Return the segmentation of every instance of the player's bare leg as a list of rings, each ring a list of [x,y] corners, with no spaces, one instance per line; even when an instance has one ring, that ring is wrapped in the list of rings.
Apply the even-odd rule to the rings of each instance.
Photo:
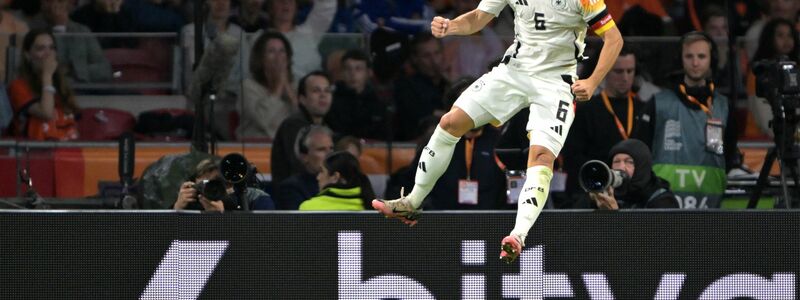
[[[391,200],[372,200],[372,207],[388,218],[396,218],[409,225],[415,225],[421,212],[421,203],[430,192],[439,178],[449,166],[455,147],[462,136],[475,127],[473,120],[461,109],[455,106],[441,118],[439,124],[432,135],[427,145],[422,152],[415,177],[415,184],[410,194],[406,195],[401,194],[399,199]]]
[[[545,147],[534,145],[530,147],[528,162],[527,176],[519,197],[515,227],[510,234],[501,241],[501,250],[500,259],[507,263],[513,262],[519,255],[525,244],[525,239],[529,231],[541,212],[547,199],[551,180],[553,175],[552,170],[555,157],[553,153]]]

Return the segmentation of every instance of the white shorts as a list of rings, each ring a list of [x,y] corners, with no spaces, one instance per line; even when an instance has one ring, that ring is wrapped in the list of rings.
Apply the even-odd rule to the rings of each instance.
[[[557,156],[562,148],[571,125],[574,119],[574,97],[571,92],[571,85],[566,80],[575,81],[571,74],[563,79],[561,77],[545,78],[517,72],[507,68],[505,64],[500,64],[474,82],[462,93],[454,104],[465,112],[471,117],[477,127],[489,123],[496,126],[504,123],[525,107],[530,107],[530,114],[526,128],[529,133],[530,145],[544,146]]]

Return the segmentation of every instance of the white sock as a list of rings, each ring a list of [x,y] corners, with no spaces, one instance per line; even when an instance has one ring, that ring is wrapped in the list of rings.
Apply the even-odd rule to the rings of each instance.
[[[441,175],[445,172],[449,165],[456,145],[461,137],[455,137],[437,125],[427,145],[422,151],[415,178],[415,184],[411,192],[407,197],[415,207],[420,207],[424,199],[430,192]]]
[[[526,174],[526,179],[519,197],[515,227],[510,234],[520,238],[520,242],[524,245],[526,236],[542,210],[548,197],[549,187],[553,174],[551,168],[544,166],[535,166],[527,169]]]

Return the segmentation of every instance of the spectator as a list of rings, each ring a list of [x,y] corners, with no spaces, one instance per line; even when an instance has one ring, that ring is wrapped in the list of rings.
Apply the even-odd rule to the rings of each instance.
[[[134,30],[138,32],[178,32],[186,22],[183,13],[184,0],[125,0],[125,5],[129,5],[134,24]]]
[[[717,45],[727,45],[722,47],[718,47],[716,55],[718,60],[714,80],[721,94],[730,95],[731,91],[731,76],[734,71],[739,75],[737,85],[741,87],[742,83],[741,79],[742,73],[740,69],[738,60],[734,57],[729,57],[728,36],[728,23],[726,14],[719,6],[711,5],[705,11],[705,18],[703,24],[703,31],[713,38]]]
[[[301,203],[317,194],[320,190],[318,185],[317,176],[321,170],[323,162],[326,156],[332,152],[333,146],[332,131],[324,126],[314,125],[310,125],[301,129],[293,145],[294,145],[293,157],[301,162],[301,170],[297,173],[293,174],[286,179],[278,182],[276,189],[276,201],[279,209],[288,210],[297,210]],[[277,182],[273,174],[273,183]]]
[[[478,33],[465,37],[450,37],[444,39],[444,51],[445,65],[450,66],[449,73],[447,77],[451,79],[467,76],[479,77],[485,72],[485,67],[502,55],[505,49],[503,43],[491,27],[486,27]],[[456,10],[456,16],[464,14],[475,8],[475,0],[456,0],[454,3]]]
[[[295,25],[295,20],[297,13],[297,5],[296,0],[272,0],[268,6],[268,12],[272,27],[286,36],[290,42],[295,52],[294,58],[292,62],[292,70],[294,74],[306,74],[322,67],[321,61],[322,61],[318,48],[320,42],[323,36],[330,26],[337,8],[336,0],[323,0],[315,1],[312,9],[307,17],[305,22],[299,25]]]
[[[759,46],[760,36],[765,26],[770,20],[778,18],[788,20],[796,20],[798,13],[800,10],[800,1],[792,0],[765,0],[764,13],[762,18],[752,23],[745,35],[746,50],[751,62]]]
[[[173,209],[182,210],[202,210],[210,212],[213,211],[221,212],[235,210],[241,210],[241,206],[234,193],[234,188],[232,184],[225,182],[219,168],[219,159],[203,159],[196,167],[196,173],[187,181],[182,183],[176,200],[172,207]],[[260,209],[269,210],[275,209],[273,201],[269,194],[261,190],[249,187],[245,189],[244,198],[248,201],[249,207],[253,207],[256,202],[261,205]],[[221,199],[208,199],[214,194],[209,192],[211,189],[209,185],[206,185],[206,194],[198,194],[196,187],[198,183],[212,181],[214,180],[224,182],[226,196]]]
[[[308,74],[299,81],[298,92],[299,111],[290,116],[281,123],[275,136],[271,153],[271,163],[273,184],[277,184],[292,175],[301,173],[305,167],[295,155],[295,142],[301,129],[309,125],[324,125],[324,119],[331,106],[332,98],[332,86],[326,74],[319,71],[315,71]]]
[[[133,32],[135,27],[129,8],[122,0],[95,0],[80,7],[72,13],[72,19],[88,27],[94,32]],[[120,47],[118,41],[113,41],[105,38],[102,43],[105,48],[112,47]]]
[[[341,59],[343,72],[343,81],[337,83],[333,96],[334,100],[327,118],[327,122],[334,131],[340,134],[379,140],[385,140],[387,136],[387,129],[389,125],[386,120],[387,110],[387,103],[379,99],[369,80],[372,72],[369,57],[362,50],[348,50]]]
[[[9,84],[9,97],[15,112],[14,131],[14,136],[36,140],[74,140],[79,138],[75,116],[79,111],[74,94],[57,60],[55,40],[52,33],[45,30],[38,29],[28,32],[23,41],[23,56],[18,78]]]
[[[433,8],[429,6],[430,2],[442,2],[440,1],[410,0],[403,1],[403,5],[396,5],[396,1],[382,0],[362,0],[357,2],[353,8],[352,17],[355,24],[363,33],[370,34],[375,30],[379,28],[384,28],[388,30],[413,35],[423,32],[430,32],[430,21],[434,16]],[[442,6],[442,4],[433,3],[435,5]]]
[[[80,7],[71,14],[73,20],[90,28],[92,32],[177,32],[183,24],[184,20],[174,0],[93,0]],[[128,40],[112,39],[105,39],[100,41],[104,48],[130,46],[132,42]]]
[[[454,151],[452,160],[434,188],[424,201],[427,209],[449,210],[456,209],[492,209],[507,208],[506,181],[505,175],[498,165],[494,149],[495,145],[500,138],[500,131],[491,126],[483,126],[468,132],[457,144]],[[409,189],[413,188],[415,172],[419,171],[423,166],[418,167],[420,157],[425,149],[419,146],[414,161],[406,168],[393,175],[392,182]],[[459,80],[448,90],[444,99],[447,103],[447,108],[451,107],[460,94],[474,82],[476,78],[464,78]],[[387,194],[396,195],[399,191],[399,186],[392,184],[387,189]],[[433,117],[434,121],[429,126],[438,126]],[[401,176],[406,178],[397,178]]]
[[[241,139],[264,138],[272,140],[275,136],[279,126],[284,119],[296,111],[298,106],[296,92],[293,87],[293,76],[291,69],[292,48],[287,39],[279,32],[265,32],[255,41],[249,62],[251,78],[245,79],[242,99],[243,103],[239,108],[240,124],[237,130],[237,136]]]
[[[655,174],[669,181],[673,191],[678,197],[681,208],[718,208],[726,186],[726,170],[739,165],[735,120],[731,115],[728,99],[715,90],[712,71],[716,68],[715,56],[716,46],[709,36],[701,32],[690,32],[681,38],[683,73],[670,89],[666,89],[655,95],[653,100],[648,102],[638,126],[639,139],[652,146]]]
[[[634,88],[637,66],[636,55],[629,46],[624,46],[611,70],[605,77],[604,87],[598,95],[594,95],[590,101],[577,103],[575,117],[564,147],[563,154],[567,176],[566,191],[568,195],[582,195],[578,182],[578,175],[581,165],[590,160],[604,160],[607,156],[610,149],[616,144],[631,137],[634,133],[636,126],[645,104],[635,93]]]
[[[253,33],[269,27],[269,17],[264,9],[264,0],[241,0],[239,4],[238,9],[233,16],[229,17],[231,22],[238,25],[247,33]]]
[[[627,9],[621,16],[619,28],[621,32],[624,36],[663,36],[666,32],[663,19],[657,15],[650,12],[638,4]],[[659,1],[647,1],[644,3],[659,3]],[[611,10],[608,11],[614,16],[615,16]]]
[[[111,80],[111,67],[102,50],[96,37],[88,35],[58,35],[55,42],[60,46],[58,50],[58,59],[66,69],[67,75],[75,82],[102,82]],[[71,0],[41,0],[42,28],[48,28],[57,33],[90,33],[89,28],[83,25],[70,20],[69,14],[73,9]]]
[[[608,13],[612,15],[615,19],[620,18],[621,22],[624,22],[623,15],[629,10],[638,7],[648,14],[657,16],[664,23],[668,23],[672,22],[671,18],[664,7],[662,1],[636,0],[611,0],[609,1],[605,1]]]
[[[353,211],[364,210],[373,198],[375,200],[375,194],[368,178],[361,170],[358,159],[350,153],[346,151],[330,153],[325,159],[317,176],[318,184],[320,191],[317,195],[303,202],[299,205],[299,210]]]
[[[16,38],[14,45],[18,45],[22,44],[22,39],[29,30],[29,28],[27,24],[6,10],[7,1],[2,1],[0,4],[0,81],[7,82],[6,74],[7,72],[6,66],[7,50],[11,44],[10,38]]]
[[[612,147],[608,155],[610,160],[612,169],[624,171],[629,178],[622,186],[615,188],[609,187],[607,191],[601,192],[589,192],[588,195],[590,199],[589,203],[590,207],[611,210],[616,210],[622,208],[680,208],[676,197],[670,190],[668,182],[654,174],[652,170],[652,157],[649,149],[643,142],[636,139],[628,139],[618,143]]]
[[[350,153],[357,158],[360,158],[363,151],[363,142],[361,139],[351,136],[344,136],[336,142],[334,149],[336,151],[346,151]]]
[[[773,118],[772,110],[766,98],[756,96],[756,77],[753,71],[752,65],[759,62],[770,61],[776,62],[783,56],[796,63],[800,63],[800,41],[798,36],[798,32],[790,21],[782,19],[773,19],[765,25],[759,41],[759,46],[751,62],[751,66],[748,71],[747,80],[748,105],[749,111],[745,136],[751,136],[768,135],[773,137],[773,132],[770,128],[770,122]]]
[[[436,39],[429,33],[421,33],[414,37],[411,46],[411,54],[410,61],[415,73],[398,80],[395,86],[395,100],[399,125],[396,136],[401,140],[410,140],[416,138],[421,131],[419,127],[420,121],[432,115],[439,117],[444,114],[444,107],[442,103],[442,97],[448,85],[448,81],[443,76],[445,69],[443,65],[442,45],[440,40]]]

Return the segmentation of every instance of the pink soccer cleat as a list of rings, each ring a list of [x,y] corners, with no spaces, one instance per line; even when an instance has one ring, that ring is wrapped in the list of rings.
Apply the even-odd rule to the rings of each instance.
[[[522,249],[522,245],[519,239],[516,236],[510,235],[504,238],[501,242],[501,248],[500,259],[508,264],[512,263],[519,255]]]

